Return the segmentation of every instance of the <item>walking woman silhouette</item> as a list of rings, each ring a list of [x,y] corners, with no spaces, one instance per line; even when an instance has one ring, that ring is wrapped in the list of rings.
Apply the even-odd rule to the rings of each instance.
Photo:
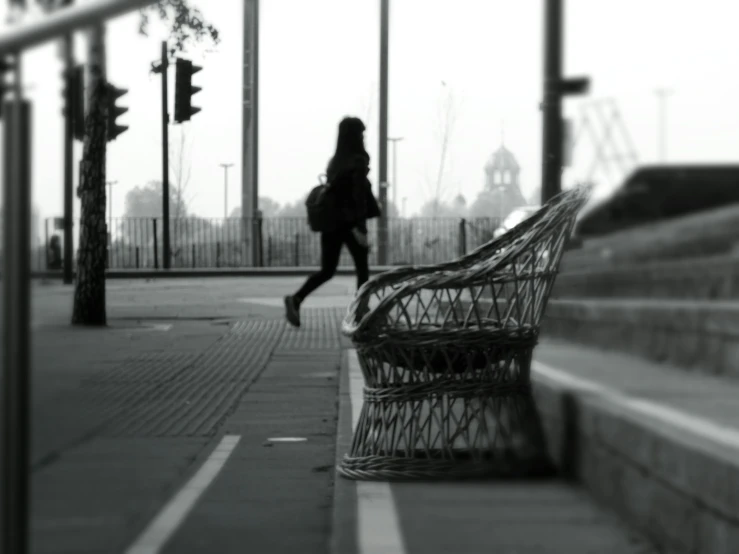
[[[380,211],[368,178],[370,157],[366,151],[364,143],[365,126],[361,120],[355,117],[346,117],[339,124],[336,150],[326,169],[327,182],[336,205],[332,230],[321,233],[321,267],[318,272],[310,276],[297,292],[284,298],[287,321],[295,327],[300,327],[300,306],[306,297],[334,276],[339,263],[342,246],[347,246],[355,264],[358,289],[369,279],[369,246],[367,236],[367,220],[379,217]]]

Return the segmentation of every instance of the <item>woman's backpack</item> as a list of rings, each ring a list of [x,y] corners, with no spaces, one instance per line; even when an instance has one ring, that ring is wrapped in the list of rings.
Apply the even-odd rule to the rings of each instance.
[[[309,225],[312,231],[317,232],[329,232],[335,230],[338,224],[337,212],[338,206],[335,193],[332,189],[331,184],[326,182],[326,175],[319,175],[319,184],[311,190],[306,201],[306,205]]]

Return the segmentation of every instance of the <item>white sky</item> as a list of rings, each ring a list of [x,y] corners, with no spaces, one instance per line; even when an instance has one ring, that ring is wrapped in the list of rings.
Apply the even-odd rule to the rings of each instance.
[[[445,181],[450,193],[463,192],[471,202],[483,185],[483,164],[501,142],[501,121],[505,121],[505,144],[519,159],[524,196],[531,197],[540,181],[543,0],[391,0],[389,135],[406,137],[398,146],[399,198],[408,196],[408,213],[416,211],[426,198],[426,175],[433,174],[440,146],[436,133],[443,80],[456,96],[457,121],[452,138]],[[615,98],[642,164],[657,159],[658,106],[654,90],[659,86],[675,89],[668,102],[668,161],[732,161],[739,152],[739,76],[737,72],[739,3],[734,0],[567,0],[565,70],[568,76],[590,75],[593,85],[588,99]],[[315,184],[334,148],[336,125],[341,117],[351,113],[368,120],[367,145],[377,170],[377,87],[379,71],[379,0],[261,0],[260,39],[260,193],[282,203],[296,200]],[[193,80],[202,89],[194,103],[203,109],[186,127],[192,168],[191,210],[201,216],[220,217],[223,213],[223,161],[236,163],[229,174],[229,211],[240,201],[242,46],[242,9],[240,0],[192,0],[219,29],[223,41],[215,48],[208,42],[184,55],[205,68]],[[160,80],[148,72],[167,30],[153,19],[149,38],[137,35],[138,13],[111,22],[108,29],[109,81],[131,91],[119,103],[131,109],[120,120],[131,128],[108,147],[108,180],[115,180],[113,216],[122,216],[125,191],[161,177]],[[55,44],[31,51],[25,58],[25,81],[35,105],[34,134],[33,198],[43,217],[62,214],[62,168],[61,65]],[[569,179],[583,174],[593,160],[586,144],[575,150],[575,169],[569,171]],[[566,113],[577,117],[581,97],[566,101]],[[84,36],[77,36],[78,54],[84,55]],[[175,145],[180,128],[174,125],[169,135]]]

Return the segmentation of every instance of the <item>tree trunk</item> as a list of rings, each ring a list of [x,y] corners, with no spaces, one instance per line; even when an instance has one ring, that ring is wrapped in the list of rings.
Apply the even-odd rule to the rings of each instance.
[[[97,26],[91,32],[89,38],[89,51],[88,108],[85,125],[84,152],[80,170],[80,183],[77,196],[81,199],[81,222],[72,325],[106,325],[105,269],[107,256],[106,197],[106,185],[107,106],[108,88],[106,80],[104,26]]]

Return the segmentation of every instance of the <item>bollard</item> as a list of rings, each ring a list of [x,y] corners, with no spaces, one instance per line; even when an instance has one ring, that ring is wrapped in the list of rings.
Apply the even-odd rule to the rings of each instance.
[[[259,267],[264,267],[264,256],[263,225],[263,218],[260,210],[259,215],[257,222],[258,242],[259,253],[258,251],[258,263]]]
[[[158,248],[157,225],[157,221],[155,217],[152,221],[153,223],[153,236],[154,240],[153,244],[154,252],[154,269],[158,269]]]
[[[409,250],[408,262],[412,265],[414,262],[414,245],[413,222],[409,221],[408,244],[408,252]]]
[[[463,217],[459,224],[459,258],[465,255],[467,251],[466,221]]]
[[[221,243],[217,241],[216,246],[216,268],[220,268],[221,248]]]
[[[295,267],[299,267],[299,260],[300,262],[299,255],[300,237],[299,233],[296,233],[295,238],[295,244],[294,261],[294,265]]]
[[[196,247],[194,243],[191,247],[192,267],[192,268],[196,268]]]
[[[138,246],[135,249],[135,265],[136,269],[140,269],[140,250]]]
[[[50,267],[50,261],[49,252],[50,246],[49,242],[48,217],[45,221],[44,229],[45,233],[45,254],[46,252],[45,261],[47,271]]]

